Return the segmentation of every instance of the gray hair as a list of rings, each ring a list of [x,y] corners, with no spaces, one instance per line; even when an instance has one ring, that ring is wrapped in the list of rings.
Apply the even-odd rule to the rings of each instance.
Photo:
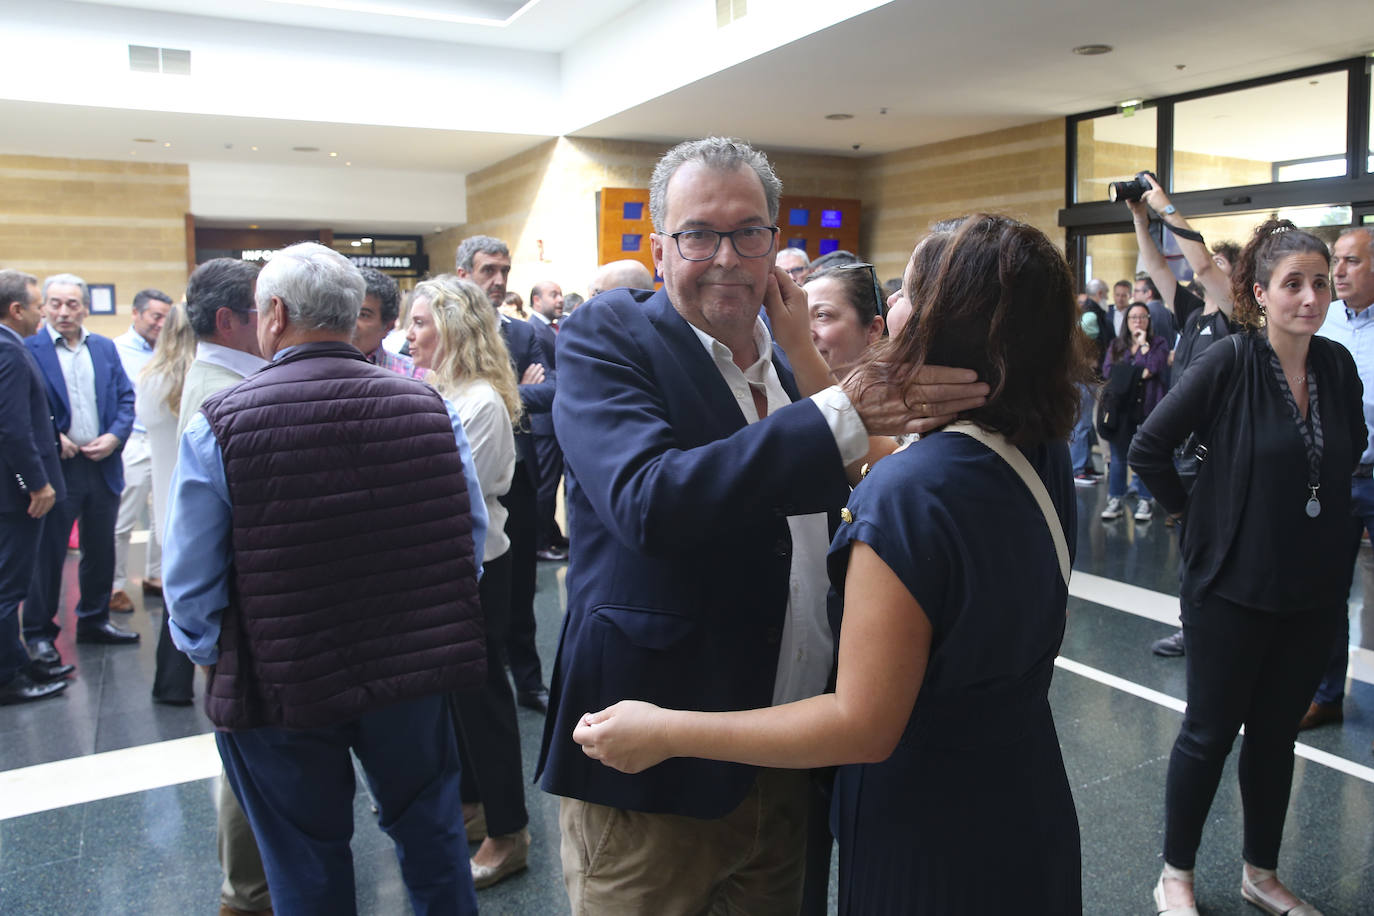
[[[27,308],[29,303],[28,287],[37,283],[37,277],[14,269],[0,270],[0,317],[8,316],[8,308],[11,303],[18,302]]]
[[[485,235],[477,235],[464,239],[460,244],[455,254],[455,267],[471,274],[474,268],[474,258],[477,253],[481,253],[495,257],[510,257],[510,252],[506,243],[493,237]]]
[[[1106,284],[1103,280],[1096,278],[1088,280],[1085,286],[1085,292],[1095,299],[1108,293],[1108,288]]]
[[[1374,257],[1374,225],[1361,225],[1344,229],[1339,233],[1338,238],[1343,238],[1349,235],[1360,233],[1365,235],[1366,246],[1370,254]]]
[[[766,156],[743,141],[719,137],[707,138],[683,142],[669,150],[654,167],[650,182],[650,212],[655,231],[662,233],[665,227],[667,190],[670,179],[679,167],[690,162],[697,162],[711,169],[721,171],[734,171],[742,166],[750,168],[757,176],[762,184],[768,209],[768,217],[771,224],[776,224],[779,211],[782,186]]]
[[[355,326],[365,294],[366,284],[359,270],[339,253],[316,242],[302,242],[283,249],[263,267],[257,278],[256,301],[260,313],[267,311],[274,296],[285,304],[289,322],[300,329],[351,333]]]
[[[778,259],[785,255],[800,259],[800,267],[806,267],[812,262],[804,248],[793,247],[781,247],[778,252]]]
[[[89,308],[90,304],[90,295],[88,286],[82,277],[68,273],[62,273],[47,277],[43,282],[42,291],[42,298],[46,301],[49,288],[53,285],[70,285],[77,286],[80,290],[83,305]]]

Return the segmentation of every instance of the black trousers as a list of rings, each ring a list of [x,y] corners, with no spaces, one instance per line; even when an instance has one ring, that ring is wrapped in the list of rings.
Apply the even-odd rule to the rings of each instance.
[[[1246,727],[1238,766],[1244,819],[1244,859],[1254,867],[1276,869],[1284,821],[1291,791],[1294,746],[1300,720],[1320,678],[1336,631],[1348,611],[1344,604],[1287,616],[1242,606],[1210,595],[1198,606],[1182,606],[1187,674],[1187,705],[1184,720],[1170,757],[1166,787],[1165,862],[1179,869],[1193,868],[1204,825],[1228,755],[1241,726]]]
[[[500,500],[508,513],[505,530],[511,544],[508,554],[511,562],[508,635],[506,650],[516,689],[523,693],[543,688],[542,669],[535,642],[536,630],[534,607],[537,568],[536,493],[535,487],[523,462],[518,462],[510,489]]]
[[[563,474],[564,459],[556,437],[552,436],[533,435],[533,441],[538,462],[538,482],[536,504],[536,549],[543,549],[553,546],[561,539],[562,533],[555,518],[557,493]]]
[[[61,462],[68,495],[45,516],[35,569],[23,610],[23,632],[27,640],[38,638],[55,639],[59,631],[57,617],[63,565],[66,557],[68,538],[74,521],[80,521],[81,557],[78,570],[80,598],[76,608],[78,623],[100,624],[108,620],[109,604],[115,565],[114,532],[121,494],[112,492],[106,484],[100,465],[78,454]],[[117,453],[104,460],[121,461]]]
[[[37,547],[45,520],[32,518],[24,511],[0,512],[0,686],[7,684],[31,661],[26,648],[20,637],[19,607],[29,589],[34,573]]]
[[[155,658],[155,669],[152,696],[158,700],[174,702],[191,701],[194,695],[194,663],[174,645],[169,628],[169,614],[164,604],[161,614],[160,630]]]
[[[519,831],[529,823],[524,794],[524,777],[514,695],[501,663],[508,623],[511,565],[511,556],[509,552],[485,564],[479,592],[486,629],[487,675],[485,683],[477,689],[453,693],[451,697],[461,761],[461,796],[464,803],[483,803],[489,835],[501,836]]]

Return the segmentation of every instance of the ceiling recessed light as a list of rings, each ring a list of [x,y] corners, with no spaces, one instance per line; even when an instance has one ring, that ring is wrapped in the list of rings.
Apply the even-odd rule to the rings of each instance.
[[[250,149],[255,152],[259,150],[259,146],[251,146]]]
[[[329,154],[330,157],[337,158],[339,154],[337,152],[331,151]]]
[[[249,224],[249,229],[256,230],[260,228],[258,224]]]
[[[1095,56],[1107,54],[1113,52],[1113,46],[1105,44],[1085,44],[1073,48],[1071,53],[1082,56]]]
[[[855,115],[848,113],[832,113],[824,116],[826,120],[837,121],[851,120]]]
[[[133,142],[140,143],[156,143],[155,139],[151,138],[133,138]]]
[[[361,247],[362,242],[358,240],[354,240],[349,243],[353,247]]]
[[[166,148],[170,148],[173,144],[169,141],[163,143],[163,147]]]
[[[360,240],[362,244],[372,244],[374,240],[369,237],[362,237]]]
[[[307,153],[319,152],[319,147],[309,146],[295,146],[291,148],[294,152]]]
[[[351,161],[346,161],[345,164],[347,166],[351,166]]]

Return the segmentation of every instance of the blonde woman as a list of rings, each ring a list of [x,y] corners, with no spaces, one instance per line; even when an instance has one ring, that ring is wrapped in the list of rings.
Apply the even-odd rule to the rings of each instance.
[[[415,367],[431,370],[425,379],[452,403],[471,445],[472,457],[489,518],[479,593],[486,625],[488,676],[483,689],[453,695],[462,762],[464,817],[471,841],[486,834],[471,863],[475,887],[483,888],[525,868],[530,841],[514,695],[505,673],[503,656],[509,623],[511,572],[510,541],[504,530],[508,512],[498,499],[509,491],[517,460],[512,426],[520,420],[521,404],[511,359],[499,327],[499,317],[485,293],[472,282],[449,276],[419,283],[413,292],[406,338]]]
[[[179,411],[184,381],[196,354],[196,339],[182,304],[170,309],[156,344],[153,355],[135,380],[137,414],[145,424],[150,453],[155,523],[151,529],[161,545],[171,477],[177,456]],[[164,611],[156,658],[155,676],[152,694],[155,702],[171,705],[191,705],[193,698],[193,665],[171,642]]]

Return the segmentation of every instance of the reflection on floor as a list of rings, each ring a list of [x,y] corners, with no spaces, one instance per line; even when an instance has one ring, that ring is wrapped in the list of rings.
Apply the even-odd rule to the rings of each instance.
[[[154,705],[149,699],[159,601],[138,601],[139,608],[122,619],[145,636],[138,648],[73,645],[69,627],[57,643],[65,659],[78,664],[78,677],[62,699],[0,710],[0,914],[209,914],[217,911],[219,876],[214,843],[213,774],[219,769],[202,712]],[[1148,644],[1172,630],[1177,563],[1175,535],[1161,522],[1099,521],[1106,485],[1079,490],[1080,531],[1067,637],[1052,690],[1053,706],[1082,826],[1085,913],[1147,913],[1161,843],[1164,772],[1185,696],[1183,662],[1151,656]],[[1365,652],[1358,660],[1364,680],[1351,681],[1344,724],[1302,734],[1281,867],[1290,885],[1330,916],[1374,914],[1374,756],[1374,693]],[[529,871],[478,894],[484,912],[502,914],[568,913],[558,862],[556,801],[531,786],[528,791],[533,842]],[[1206,829],[1198,867],[1198,890],[1205,914],[1252,913],[1238,896],[1241,832],[1234,754]],[[393,852],[360,792],[355,804],[355,855],[360,913],[393,914],[409,912]],[[562,605],[562,565],[540,564],[539,647],[547,662],[553,655]],[[526,768],[532,776],[542,717],[520,710]]]

